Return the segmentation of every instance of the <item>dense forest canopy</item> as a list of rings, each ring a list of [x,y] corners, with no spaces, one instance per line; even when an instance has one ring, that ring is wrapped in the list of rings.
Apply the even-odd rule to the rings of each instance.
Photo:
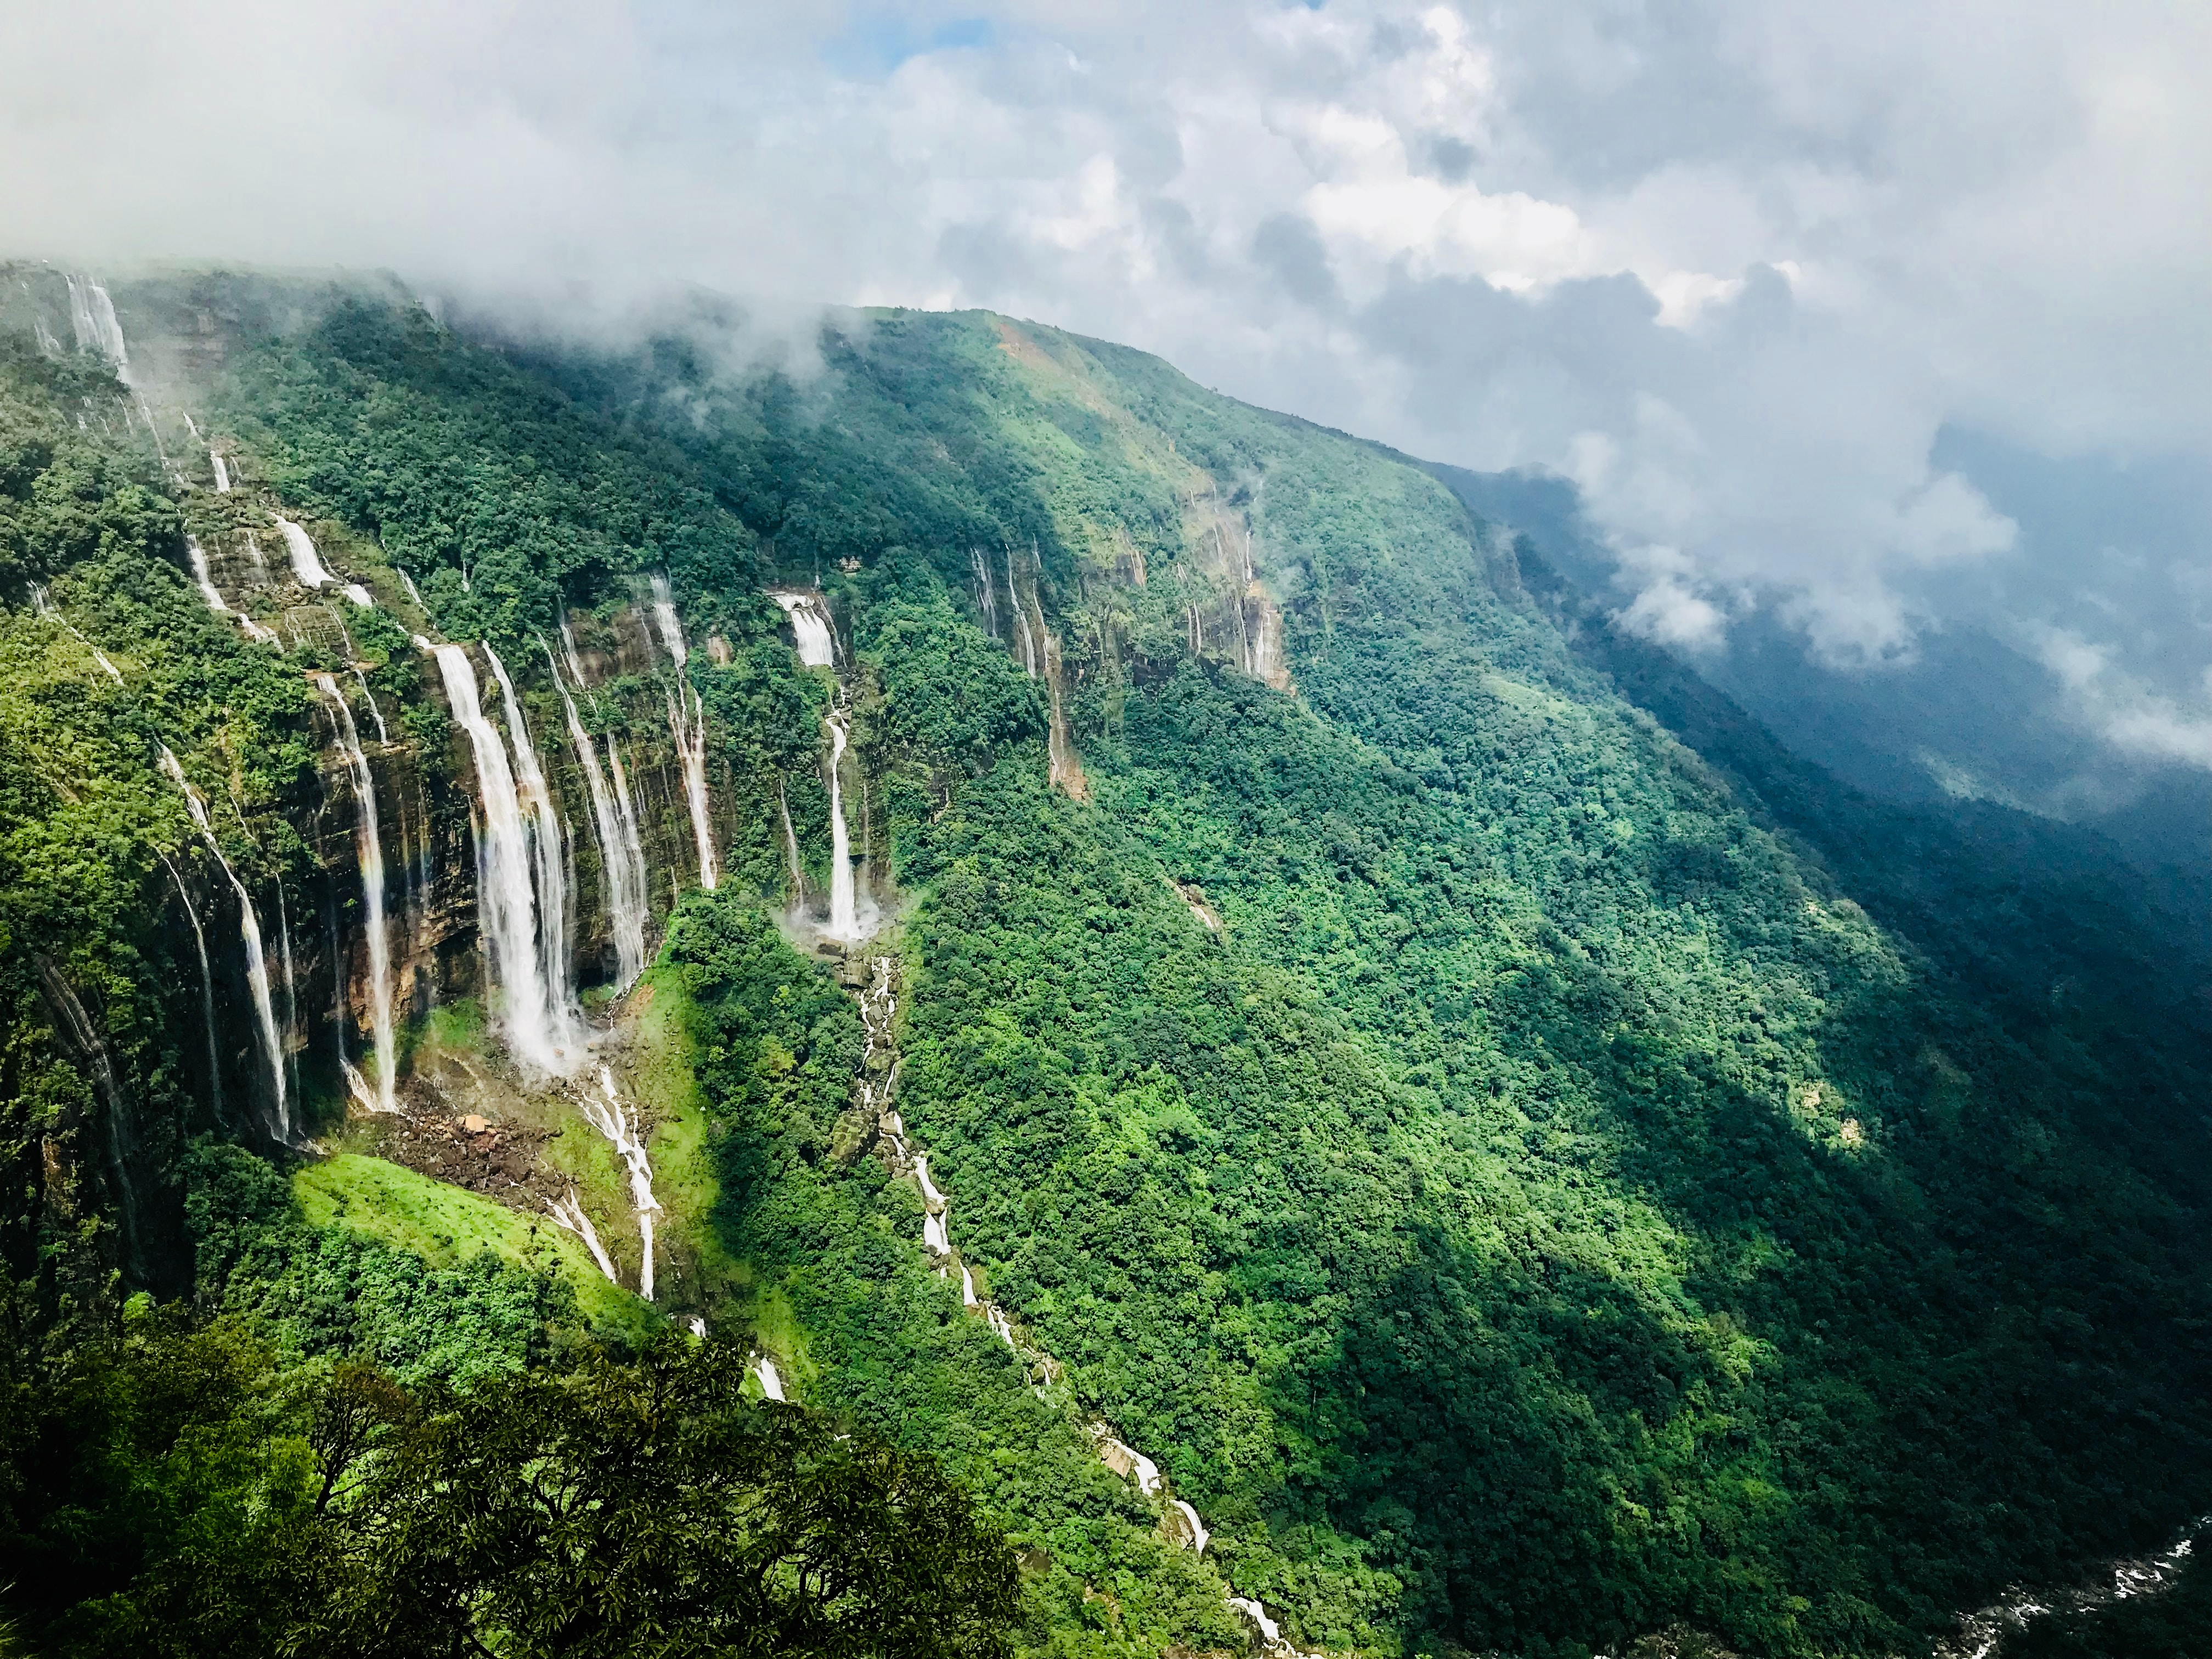
[[[0,932],[9,1373],[0,1530],[30,1651],[409,1651],[1158,1654],[1243,1650],[1264,1607],[1299,1650],[1371,1655],[1919,1652],[2002,1587],[2166,1542],[2212,1492],[2204,960],[2151,897],[2004,814],[1878,807],[1799,761],[1403,457],[1208,393],[1142,354],[981,313],[831,313],[806,374],[732,357],[709,306],[620,350],[451,328],[386,289],[201,275],[116,288],[134,383],[0,306]],[[459,894],[400,1020],[403,1064],[501,1072],[495,1000],[468,989],[481,818],[431,640],[493,650],[567,817],[579,930],[597,936],[617,855],[589,826],[592,778],[696,730],[721,880],[699,892],[680,781],[645,833],[655,963],[636,987],[586,987],[648,1102],[670,1277],[647,1303],[547,1224],[542,1168],[596,1202],[621,1182],[551,1131],[496,1182],[407,1160],[347,1089],[365,1050],[342,965],[296,1026],[297,1136],[270,1133],[244,968],[236,911],[256,893],[295,956],[343,963],[369,923],[330,700],[370,722],[409,929]],[[803,931],[848,831],[878,932],[840,951]],[[349,610],[255,572],[285,514],[365,595]],[[2162,1623],[2038,1627],[2021,1653],[2186,1639],[2192,1579]],[[772,590],[822,608],[834,659],[806,666]],[[695,646],[678,671],[644,622],[659,578]],[[1100,1458],[1107,1430],[1158,1465],[1157,1492]],[[757,1403],[766,1354],[803,1407]],[[204,834],[161,755],[214,810]]]

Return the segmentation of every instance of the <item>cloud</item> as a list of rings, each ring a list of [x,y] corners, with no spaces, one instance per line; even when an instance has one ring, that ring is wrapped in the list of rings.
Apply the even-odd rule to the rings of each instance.
[[[2010,501],[2033,466],[2165,465],[2203,477],[2212,421],[2212,11],[2137,0],[2104,4],[1711,0],[1478,9],[1413,0],[1138,0],[1109,9],[1045,0],[947,7],[412,0],[216,0],[196,9],[111,0],[87,13],[21,8],[0,71],[0,218],[21,251],[100,261],[166,256],[386,266],[444,285],[590,292],[610,312],[672,280],[784,300],[993,306],[1163,352],[1204,383],[1462,465],[1546,468],[1575,478],[1620,568],[1620,614],[1659,638],[1708,647],[1753,608],[1772,608],[1834,662],[1899,660],[1930,621],[1977,608],[2140,649],[2151,629],[2168,698],[2212,653],[2180,576],[2150,580]],[[2128,544],[2143,569],[2201,566],[2190,507]]]

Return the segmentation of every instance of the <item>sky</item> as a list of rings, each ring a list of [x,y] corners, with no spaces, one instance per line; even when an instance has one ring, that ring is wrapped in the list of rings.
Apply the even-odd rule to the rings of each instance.
[[[93,1],[70,9],[0,0],[0,237],[12,252],[117,265],[151,258],[389,267],[414,280],[606,303],[673,280],[781,301],[988,307],[1155,350],[1219,390],[1474,469],[1542,468],[1571,477],[1619,571],[1609,598],[1630,626],[1692,653],[1718,652],[1754,612],[1778,617],[1824,665],[1909,663],[1932,629],[1984,626],[2044,665],[2078,721],[2122,753],[2212,769],[2212,6],[2123,0],[2061,6],[2038,0],[1571,0],[1495,7],[1364,0],[857,6],[493,0]]]

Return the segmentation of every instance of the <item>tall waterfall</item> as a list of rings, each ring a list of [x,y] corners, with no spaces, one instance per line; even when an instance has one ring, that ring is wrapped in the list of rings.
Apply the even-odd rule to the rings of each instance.
[[[241,935],[246,951],[248,980],[262,1046],[270,1067],[276,1103],[279,1139],[289,1142],[292,1133],[283,1052],[274,1013],[266,960],[258,916],[249,894],[221,851],[203,799],[190,783],[174,754],[164,744],[160,750],[161,768],[184,793],[189,811],[204,840],[233,886],[240,904]]]
[[[300,585],[313,591],[331,584],[335,580],[322,563],[313,542],[303,526],[281,515],[276,515],[276,521],[287,546],[292,569]]]
[[[179,872],[166,854],[161,854],[161,861],[171,875],[185,910],[194,935],[202,981],[204,1014],[212,1101],[219,1119],[222,1114],[222,1094],[216,1036],[211,969],[204,929]]]
[[[628,858],[640,879],[641,902],[647,907],[645,914],[649,920],[650,885],[649,869],[642,844],[639,816],[629,775],[612,733],[606,738],[606,752],[613,788],[613,803]]]
[[[341,752],[348,767],[356,805],[356,834],[357,860],[363,890],[370,971],[370,1013],[376,1067],[374,1104],[384,1112],[395,1109],[396,1058],[393,1013],[392,952],[385,907],[385,869],[374,777],[361,745],[349,707],[331,676],[319,672],[312,677],[325,701],[331,705],[339,730]]]
[[[688,802],[699,855],[701,886],[710,891],[715,889],[719,876],[705,774],[705,727],[703,705],[687,673],[688,653],[666,576],[651,577],[652,607],[665,646],[675,664],[675,683],[666,690],[672,732],[683,765]]]
[[[777,592],[772,596],[786,612],[793,628],[797,651],[803,665],[810,667],[833,667],[835,659],[835,636],[826,613],[818,597],[805,593]]]
[[[66,277],[76,345],[97,350],[116,370],[119,377],[129,382],[127,349],[112,301],[104,286],[89,277],[70,275]]]
[[[210,450],[210,453],[217,493],[229,493],[233,488],[227,461],[219,453]]]
[[[501,687],[521,809],[530,812],[534,828],[531,846],[538,899],[539,952],[550,1003],[557,1021],[572,1021],[575,1003],[571,951],[567,926],[568,873],[562,823],[552,798],[507,669],[489,642],[481,646]]]
[[[603,1063],[599,1069],[601,1088],[606,1099],[604,1106],[586,1095],[581,1107],[587,1121],[611,1142],[626,1166],[641,1244],[641,1295],[646,1301],[654,1300],[654,1215],[661,1209],[653,1194],[647,1147],[639,1133],[635,1112],[626,1109],[618,1095],[611,1069]]]
[[[542,1072],[566,1073],[579,1058],[566,1005],[555,1000],[541,946],[544,937],[532,877],[534,853],[504,742],[481,710],[475,672],[462,646],[444,643],[433,648],[453,714],[471,740],[477,775],[481,820],[477,836],[479,930],[493,985],[501,995],[500,1013],[510,1050],[527,1066]]]
[[[994,585],[987,555],[980,546],[970,546],[971,568],[976,584],[980,612],[985,631],[994,640],[999,636],[998,615]]]
[[[641,975],[645,964],[645,932],[649,914],[644,865],[633,826],[628,836],[606,776],[550,645],[540,639],[562,702],[575,763],[588,785],[603,875],[604,894],[617,954],[617,989],[625,989]],[[572,649],[570,658],[572,672],[578,665]]]
[[[860,938],[848,836],[842,804],[841,763],[847,744],[846,715],[834,709],[825,719],[832,743],[830,767],[830,799],[832,833],[830,937],[851,943]]]

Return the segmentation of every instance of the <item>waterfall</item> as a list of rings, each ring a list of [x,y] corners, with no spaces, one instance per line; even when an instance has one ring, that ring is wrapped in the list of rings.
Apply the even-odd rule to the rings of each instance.
[[[165,853],[159,855],[171,876],[183,902],[194,935],[202,981],[204,1012],[212,1101],[219,1119],[223,1112],[219,1054],[216,1040],[211,969],[203,927],[179,871]]]
[[[404,589],[412,601],[428,615],[428,609],[413,580],[404,569],[394,567]]]
[[[536,827],[531,845],[538,902],[540,969],[558,1033],[564,1037],[575,1010],[571,953],[567,925],[568,872],[562,824],[549,788],[509,676],[495,649],[487,641],[481,646],[501,687],[521,808],[530,813]]]
[[[370,969],[370,1013],[377,1071],[373,1104],[383,1112],[395,1110],[396,1050],[393,1024],[392,954],[385,907],[385,869],[374,777],[362,750],[349,707],[331,676],[319,672],[312,678],[326,702],[331,705],[339,732],[341,753],[349,769],[356,805],[356,836],[358,866],[363,890]]]
[[[258,920],[249,894],[221,851],[203,799],[189,782],[175,755],[164,744],[160,749],[161,768],[184,793],[190,813],[204,842],[234,889],[240,908],[240,927],[254,1010],[265,1057],[270,1066],[277,1111],[278,1139],[289,1142],[292,1133],[283,1050],[272,1005],[269,977]]]
[[[832,840],[830,936],[842,942],[854,942],[861,936],[857,918],[855,887],[847,828],[842,805],[841,763],[847,743],[845,716],[834,711],[824,719],[831,737],[832,747],[830,765],[830,795]]]
[[[479,929],[493,984],[502,998],[500,1012],[510,1050],[531,1070],[563,1073],[572,1066],[565,1006],[554,1002],[541,957],[538,902],[532,879],[533,851],[504,742],[481,710],[475,673],[463,647],[447,643],[433,647],[453,715],[470,738],[477,775],[481,823],[477,836]]]
[[[285,1011],[283,1024],[287,1059],[287,1073],[295,1091],[298,1085],[296,1054],[303,1046],[298,1030],[296,984],[294,970],[294,957],[289,930],[289,916],[281,873],[275,885],[279,920],[279,965],[283,976]]]
[[[194,580],[210,611],[218,615],[229,615],[229,609],[212,580],[210,562],[204,550],[195,537],[186,537],[186,550]]]
[[[651,1170],[645,1144],[638,1135],[635,1112],[625,1112],[609,1067],[603,1063],[599,1071],[606,1104],[603,1105],[586,1096],[581,1107],[587,1121],[612,1144],[626,1167],[642,1246],[640,1295],[647,1301],[654,1300],[654,1213],[660,1209],[653,1192]]]
[[[619,1285],[619,1278],[613,1264],[573,1188],[565,1197],[546,1200],[555,1223],[582,1239],[596,1263],[610,1283]]]
[[[760,1381],[764,1398],[780,1403],[786,1403],[786,1395],[779,1372],[772,1359],[765,1355],[756,1355],[754,1369]]]
[[[945,1255],[950,1253],[947,1215],[941,1212],[926,1212],[923,1241],[926,1248],[933,1255]]]
[[[594,830],[599,852],[605,902],[617,953],[617,989],[625,989],[639,977],[645,966],[645,933],[648,914],[647,877],[634,829],[627,835],[606,776],[550,647],[540,638],[560,694],[577,767],[586,778],[591,797]]]
[[[941,1209],[946,1206],[949,1201],[944,1194],[934,1186],[928,1175],[927,1154],[917,1155],[915,1160],[916,1178],[927,1205],[933,1208]]]
[[[975,1291],[973,1273],[963,1261],[961,1266],[963,1306],[969,1309],[979,1305],[979,1299]]]
[[[357,665],[351,672],[362,690],[366,702],[378,731],[380,744],[389,746],[390,741],[388,729],[364,673]]]
[[[100,667],[118,685],[123,682],[119,672],[102,651],[66,620],[52,603],[48,591],[43,584],[33,580],[29,586],[37,614],[45,618],[55,621],[90,653]]]
[[[358,608],[373,609],[374,605],[374,597],[365,586],[357,582],[348,582],[341,585],[341,592]]]
[[[803,665],[810,667],[833,667],[836,653],[835,637],[827,615],[817,596],[811,594],[779,592],[772,595],[787,616],[793,628],[797,653]]]
[[[111,298],[103,286],[89,277],[70,275],[66,277],[76,345],[97,350],[115,369],[119,378],[129,382],[127,349]]]
[[[1006,566],[1009,598],[1015,625],[1018,629],[1025,672],[1029,678],[1036,678],[1039,669],[1037,647],[1031,638],[1028,617],[1021,602],[1016,581],[1012,545],[1006,547]]]
[[[639,876],[641,923],[650,920],[650,884],[649,870],[641,842],[637,808],[629,777],[612,733],[605,740],[617,821],[629,858]]]
[[[784,780],[779,775],[779,808],[792,881],[794,902],[803,902],[806,891],[804,871],[794,830],[789,812]]]
[[[979,609],[985,631],[995,641],[999,635],[997,606],[994,586],[987,556],[981,547],[970,546],[971,568],[976,582],[979,597]]]
[[[562,651],[571,679],[590,702],[596,713],[599,708],[599,699],[590,687],[571,627],[565,612],[560,621],[559,630],[562,643]]]
[[[671,729],[683,767],[689,806],[697,846],[701,887],[714,891],[719,877],[705,773],[705,726],[702,701],[687,677],[688,653],[666,576],[651,577],[652,607],[664,644],[675,665],[675,683],[666,690]]]
[[[278,514],[276,521],[287,546],[294,574],[301,586],[314,591],[330,584],[335,580],[324,566],[313,542],[303,527]]]
[[[1209,1529],[1205,1527],[1194,1509],[1187,1502],[1179,1498],[1170,1499],[1171,1506],[1181,1513],[1188,1527],[1194,1550],[1201,1556],[1211,1536]]]
[[[232,487],[228,465],[224,457],[210,449],[210,454],[216,482],[216,493],[230,493]]]

